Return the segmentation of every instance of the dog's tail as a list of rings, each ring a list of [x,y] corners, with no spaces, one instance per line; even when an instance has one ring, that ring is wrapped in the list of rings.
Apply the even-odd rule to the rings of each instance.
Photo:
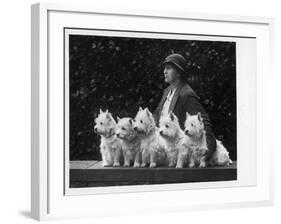
[[[229,165],[233,163],[233,162],[230,158],[229,153],[222,143],[221,141],[217,140],[216,139],[217,143],[217,147],[216,152],[214,156],[215,156],[215,160],[217,165]]]

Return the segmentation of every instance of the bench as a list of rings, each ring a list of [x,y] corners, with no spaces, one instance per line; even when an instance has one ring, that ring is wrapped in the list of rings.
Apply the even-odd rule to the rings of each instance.
[[[155,184],[197,182],[218,181],[228,181],[237,179],[237,165],[235,161],[230,166],[220,167],[192,168],[173,168],[165,167],[149,168],[117,167],[102,167],[102,161],[70,161],[70,188],[81,187],[113,186],[126,185]]]

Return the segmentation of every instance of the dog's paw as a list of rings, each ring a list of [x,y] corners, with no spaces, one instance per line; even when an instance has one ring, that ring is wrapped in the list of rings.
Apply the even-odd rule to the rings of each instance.
[[[152,168],[155,168],[156,167],[156,163],[154,162],[149,164],[151,165],[148,167]]]
[[[194,168],[195,166],[195,164],[193,163],[191,163],[187,166],[190,168]]]
[[[142,167],[146,167],[148,165],[146,163],[142,163],[141,166]]]
[[[111,165],[107,163],[103,163],[102,166],[105,167],[110,167]]]
[[[140,163],[134,163],[134,166],[135,168],[139,168],[141,166]]]
[[[199,165],[199,168],[203,168],[206,167],[206,162],[201,161]]]
[[[116,167],[120,167],[120,163],[114,163],[113,166]]]
[[[125,167],[129,167],[131,165],[128,163],[124,163],[123,167],[124,166]]]
[[[183,168],[183,165],[182,164],[178,164],[177,163],[176,168]]]
[[[172,162],[171,161],[168,165],[168,167],[170,167],[171,168],[176,166],[176,164]]]

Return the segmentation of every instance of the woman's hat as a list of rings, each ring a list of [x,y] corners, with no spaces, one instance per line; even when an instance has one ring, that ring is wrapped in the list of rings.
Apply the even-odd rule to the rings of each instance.
[[[170,63],[174,65],[182,71],[185,72],[184,68],[186,64],[186,59],[180,54],[175,53],[173,54],[172,54],[166,57],[163,63],[161,64],[165,64]]]

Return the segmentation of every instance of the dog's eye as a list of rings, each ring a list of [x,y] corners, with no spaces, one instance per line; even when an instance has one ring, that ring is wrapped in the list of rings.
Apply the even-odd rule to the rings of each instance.
[[[142,119],[141,121],[140,119],[140,123],[143,123]]]
[[[165,127],[168,128],[170,127],[166,124]]]
[[[123,127],[120,129],[125,130],[127,130]]]
[[[100,125],[103,125],[103,122],[100,122]]]
[[[192,122],[191,124],[192,128],[194,126]]]

